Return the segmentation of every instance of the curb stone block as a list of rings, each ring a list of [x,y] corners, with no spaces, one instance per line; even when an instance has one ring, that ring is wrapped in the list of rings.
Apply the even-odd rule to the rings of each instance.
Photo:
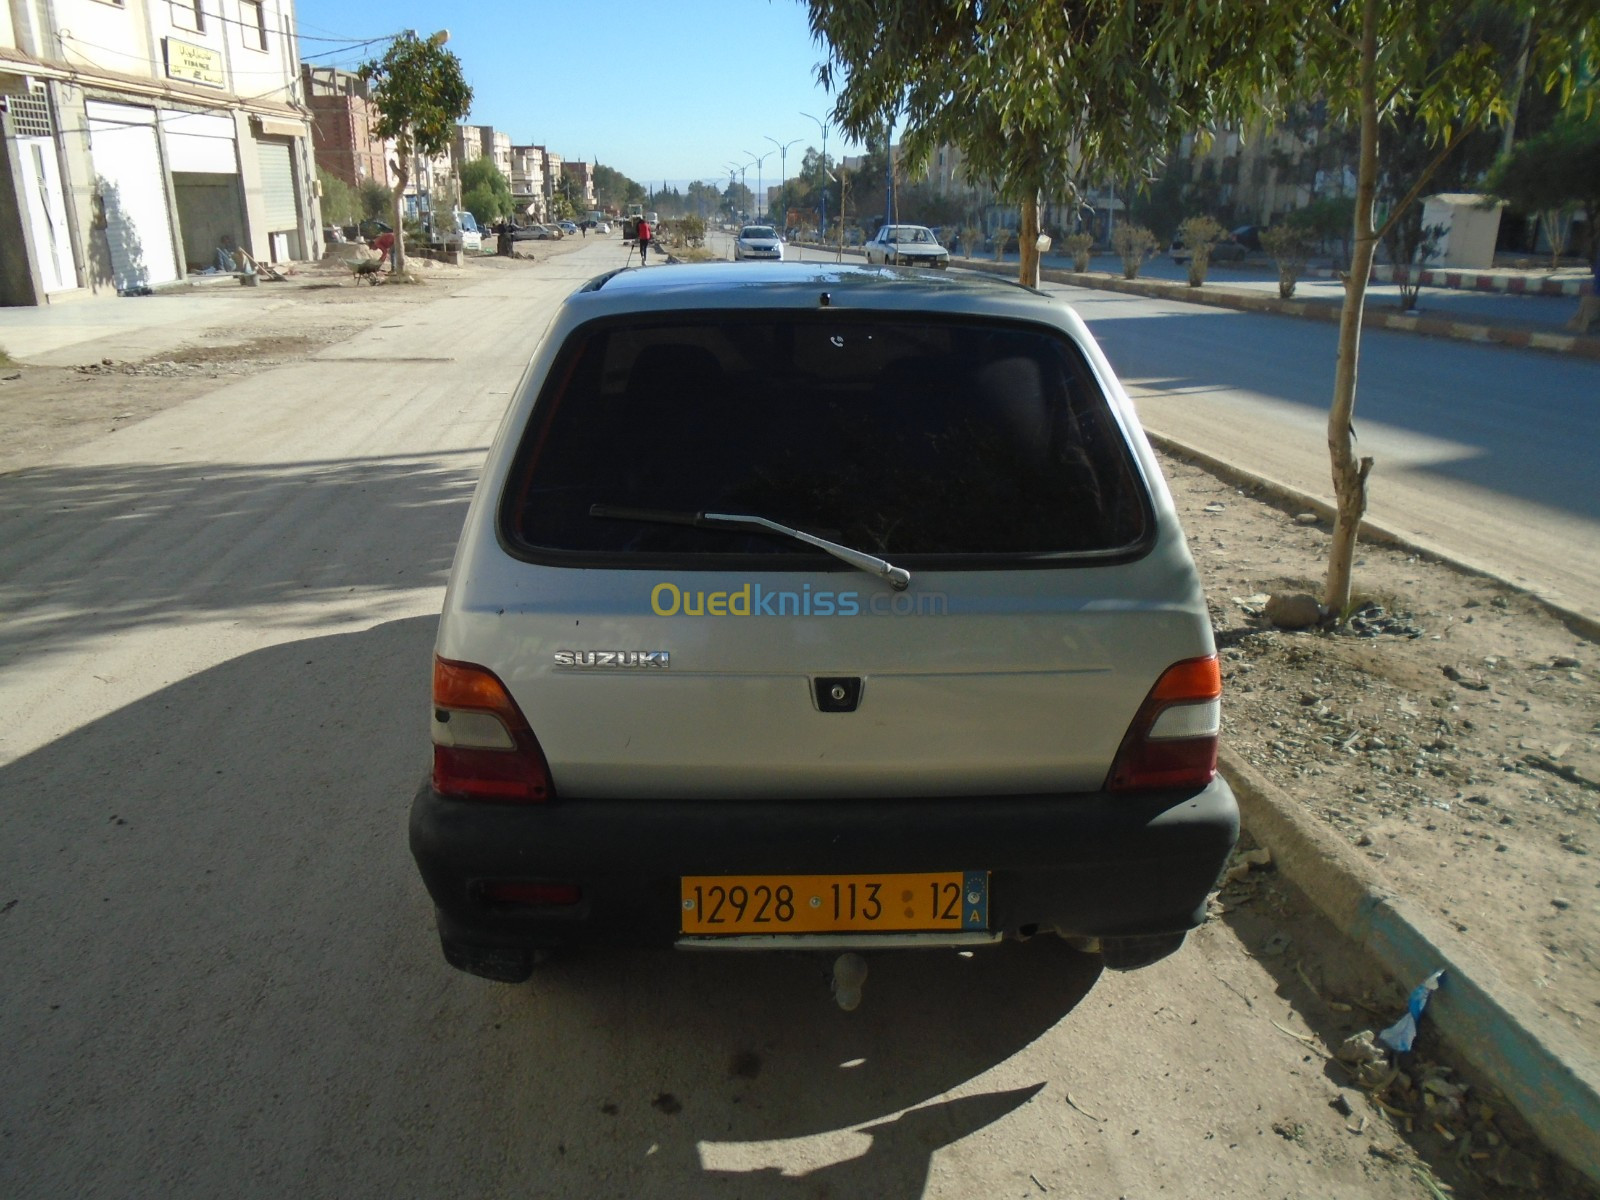
[[[1448,933],[1432,915],[1386,889],[1366,862],[1343,840],[1225,747],[1218,766],[1236,794],[1244,827],[1270,851],[1281,870],[1337,928],[1407,989],[1441,967],[1446,973],[1426,1012],[1455,1050],[1513,1104],[1550,1149],[1595,1182],[1600,1184],[1600,1061],[1564,1030],[1551,1028],[1531,1004],[1508,989],[1490,963]]]

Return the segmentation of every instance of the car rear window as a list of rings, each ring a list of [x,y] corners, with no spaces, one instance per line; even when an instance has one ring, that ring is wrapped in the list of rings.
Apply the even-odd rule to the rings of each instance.
[[[802,314],[693,314],[647,323],[598,323],[576,331],[550,373],[517,454],[499,512],[507,546],[533,559],[578,555],[624,565],[725,566],[736,556],[776,568],[800,561],[839,565],[790,539],[736,528],[710,528],[594,515],[595,506],[684,514],[709,512],[759,516],[872,553],[925,565],[1133,555],[1142,550],[1150,529],[1149,498],[1105,399],[1071,340],[1040,326],[822,311]]]

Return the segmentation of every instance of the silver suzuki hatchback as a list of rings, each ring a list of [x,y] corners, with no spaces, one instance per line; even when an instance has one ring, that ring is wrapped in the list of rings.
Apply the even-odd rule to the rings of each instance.
[[[1080,319],[1058,299],[982,276],[789,263],[753,276],[730,264],[619,272],[591,280],[560,309],[503,421],[470,508],[446,594],[433,667],[433,769],[412,803],[411,841],[450,964],[490,979],[524,980],[545,951],[588,944],[841,949],[973,945],[1054,932],[1126,969],[1164,957],[1196,923],[1238,833],[1237,806],[1216,770],[1220,682],[1206,605],[1165,485],[1127,397]]]

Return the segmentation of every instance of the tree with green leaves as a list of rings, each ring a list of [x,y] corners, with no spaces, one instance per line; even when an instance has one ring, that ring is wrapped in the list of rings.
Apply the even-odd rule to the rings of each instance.
[[[1528,21],[1526,75],[1569,102],[1600,54],[1600,13],[1591,0],[1507,0],[1462,4],[1460,0],[1355,0],[1349,4],[1315,0],[1274,0],[1270,5],[1238,0],[1204,6],[1180,0],[1163,0],[1165,29],[1157,44],[1163,72],[1210,79],[1214,87],[1246,99],[1252,91],[1264,109],[1277,99],[1321,97],[1330,117],[1359,131],[1350,269],[1347,275],[1327,433],[1337,511],[1322,604],[1342,621],[1351,606],[1353,562],[1373,458],[1358,455],[1353,421],[1365,297],[1378,244],[1393,225],[1407,218],[1437,170],[1467,138],[1506,115],[1523,74],[1519,41],[1504,37],[1505,22]],[[1400,120],[1419,130],[1432,147],[1432,155],[1377,220],[1382,163],[1379,144]]]
[[[486,228],[510,215],[514,207],[510,183],[490,158],[481,157],[465,163],[460,170],[462,207],[471,212],[480,226]]]
[[[362,180],[357,192],[361,220],[373,219],[394,215],[395,191],[370,177]]]
[[[1559,122],[1544,133],[1521,142],[1494,163],[1485,182],[1486,191],[1528,213],[1539,214],[1545,222],[1554,261],[1562,245],[1566,216],[1575,210],[1583,212],[1589,236],[1585,257],[1591,260],[1600,248],[1596,223],[1600,220],[1600,120],[1591,115],[1587,120],[1574,116]]]
[[[403,196],[415,155],[435,157],[450,147],[458,121],[470,111],[473,91],[466,83],[458,57],[443,47],[444,33],[422,40],[412,30],[395,37],[383,57],[363,63],[357,72],[369,86],[369,105],[378,114],[371,131],[378,138],[393,139],[396,149],[393,224],[396,231],[403,229]],[[405,271],[404,237],[395,238],[395,270]]]
[[[704,219],[707,215],[716,215],[721,203],[720,188],[714,183],[709,183],[696,179],[689,184],[685,194],[687,214]]]
[[[360,220],[359,204],[355,191],[343,180],[321,167],[317,167],[317,175],[320,186],[320,206],[324,223],[336,226],[342,226],[356,223]]]
[[[624,212],[628,203],[642,203],[648,194],[644,187],[611,167],[596,162],[594,170],[594,183],[596,202],[603,210]]]
[[[1181,132],[1231,114],[1230,94],[1217,90],[1185,60],[1161,58],[1162,6],[1110,0],[1080,0],[1054,5],[1028,0],[879,0],[808,0],[811,32],[827,48],[818,79],[838,95],[833,118],[855,137],[879,135],[891,118],[905,125],[901,154],[907,173],[920,173],[940,143],[959,147],[969,179],[993,186],[1004,199],[1020,207],[1020,282],[1037,287],[1039,214],[1043,198],[1076,199],[1086,165],[1114,178],[1144,177],[1158,148],[1176,143]]]
[[[741,183],[736,182],[728,185],[723,192],[726,207],[731,216],[737,219],[737,214],[748,212],[752,209],[754,202],[754,191]]]

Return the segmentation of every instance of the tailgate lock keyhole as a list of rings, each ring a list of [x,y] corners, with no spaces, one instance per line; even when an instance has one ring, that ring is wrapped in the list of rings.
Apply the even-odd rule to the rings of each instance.
[[[814,681],[814,693],[818,709],[822,712],[854,712],[859,705],[862,689],[862,679],[858,677],[816,677]]]

